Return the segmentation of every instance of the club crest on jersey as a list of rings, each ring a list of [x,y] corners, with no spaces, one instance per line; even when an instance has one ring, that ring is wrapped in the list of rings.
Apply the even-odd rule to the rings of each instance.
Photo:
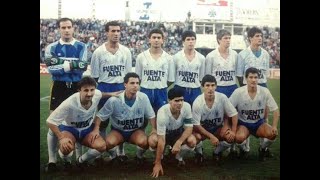
[[[217,117],[219,116],[219,113],[217,109],[214,113],[216,118]]]
[[[143,109],[139,108],[136,110],[136,114],[140,116],[141,114],[142,116],[142,110]]]
[[[258,101],[258,107],[261,107],[262,106],[262,102],[260,101]]]
[[[125,59],[121,58],[120,63],[123,64],[124,64],[124,60]]]

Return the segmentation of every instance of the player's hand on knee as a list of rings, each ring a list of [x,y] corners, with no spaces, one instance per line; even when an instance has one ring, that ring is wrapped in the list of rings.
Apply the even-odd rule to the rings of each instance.
[[[95,140],[99,137],[99,131],[91,131],[93,132],[89,133],[89,140],[91,144],[93,144]]]
[[[233,142],[235,137],[235,133],[229,129],[228,131],[227,129],[225,136],[226,134],[226,137],[227,141],[232,142]]]
[[[276,127],[272,127],[271,132],[272,130],[272,135],[277,136],[278,135],[278,131]]]
[[[61,147],[62,147],[63,150],[68,152],[72,151],[73,147],[73,145],[72,141],[68,138],[61,138],[59,142]]]
[[[218,137],[217,139],[215,136],[213,136],[210,138],[210,142],[215,146],[217,146],[219,143]]]

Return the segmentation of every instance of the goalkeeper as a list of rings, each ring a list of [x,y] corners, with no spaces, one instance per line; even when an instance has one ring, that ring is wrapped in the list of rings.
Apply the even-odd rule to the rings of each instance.
[[[53,82],[51,90],[50,101],[50,113],[54,110],[66,99],[77,91],[77,83],[81,79],[83,74],[87,67],[87,48],[85,44],[73,38],[74,28],[73,26],[74,24],[72,20],[68,18],[62,18],[57,21],[57,26],[61,36],[59,40],[48,45],[45,52],[45,62],[52,77]],[[49,162],[45,170],[51,172],[57,170],[56,164],[57,160],[56,156],[57,150],[57,138],[51,130],[49,129],[47,136]],[[76,156],[81,156],[81,149],[78,144],[76,147]]]

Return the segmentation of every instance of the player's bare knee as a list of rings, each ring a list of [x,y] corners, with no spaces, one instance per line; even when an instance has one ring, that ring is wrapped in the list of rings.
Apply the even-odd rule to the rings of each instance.
[[[277,135],[272,134],[268,136],[267,139],[271,140],[275,140],[277,136]]]
[[[95,148],[97,151],[101,152],[101,153],[106,151],[106,144],[104,143],[102,144],[101,144]]]
[[[157,146],[158,140],[156,136],[151,135],[148,139],[148,143],[149,147],[153,148],[154,150]]]
[[[114,142],[116,141],[108,141],[108,140],[104,143],[106,143],[106,149],[111,149],[118,145],[118,144]]]
[[[197,140],[197,141],[201,141],[202,140],[202,136],[198,133],[196,133],[192,134],[194,135]]]
[[[136,145],[140,147],[145,149],[148,148],[148,142],[146,138],[143,138],[139,139],[137,142],[136,140]]]
[[[187,145],[191,148],[195,147],[197,143],[197,141],[195,137],[195,136],[192,135],[188,137],[187,140]]]
[[[93,143],[93,148],[100,152],[102,152],[106,151],[106,145],[105,141],[101,140],[102,141],[95,141],[94,145]]]
[[[235,142],[239,144],[240,144],[244,141],[245,141],[247,137],[243,135],[237,135],[235,138]]]

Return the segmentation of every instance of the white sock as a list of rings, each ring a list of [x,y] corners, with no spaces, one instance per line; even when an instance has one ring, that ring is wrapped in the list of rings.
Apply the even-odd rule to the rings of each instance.
[[[268,147],[276,140],[270,140],[266,138],[264,138],[264,142],[262,144],[261,148],[264,149],[267,147]]]
[[[195,148],[196,147],[192,148],[191,148],[186,144],[185,144],[181,146],[181,148],[180,152],[176,155],[176,159],[179,159],[177,160],[182,161],[186,154],[190,151],[190,152],[194,150]]]
[[[146,152],[146,149],[144,149],[138,146],[136,146],[137,148],[136,156],[140,159],[143,158],[143,154]]]
[[[246,151],[249,152],[250,150],[250,134],[246,140],[246,143],[245,148],[246,146]]]
[[[201,154],[203,154],[202,148],[203,142],[201,141],[196,145],[195,150],[195,152]]]
[[[56,163],[57,161],[56,152],[57,154],[57,146],[58,140],[56,136],[51,130],[52,129],[49,129],[47,135],[47,141],[48,149],[49,163]]]
[[[76,142],[75,145],[75,149],[76,159],[78,159],[82,154],[82,145],[78,142]]]
[[[260,141],[260,145],[261,147],[264,141],[264,138],[261,138],[260,136],[259,141]]]
[[[123,143],[119,145],[117,149],[117,154],[123,156],[125,155],[124,147],[124,143]]]
[[[216,154],[220,154],[218,153],[222,152],[227,149],[231,147],[231,144],[227,143],[229,142],[224,141],[220,141],[218,146],[217,147],[214,152]]]
[[[58,152],[61,158],[64,162],[71,162],[71,158],[73,154],[73,151],[71,151],[68,155],[64,155],[59,148]]]
[[[98,151],[94,149],[89,148],[89,150],[81,156],[80,155],[79,162],[81,163],[85,161],[89,161],[95,158],[100,155],[102,154]]]
[[[240,144],[237,143],[238,148],[239,147],[244,151],[248,152],[246,146],[246,141],[249,139],[247,139]]]
[[[233,143],[231,146],[232,151],[236,151],[236,143]]]
[[[117,157],[117,150],[118,146],[113,147],[112,149],[108,150],[108,153],[111,155],[109,156],[112,160],[113,159]]]

